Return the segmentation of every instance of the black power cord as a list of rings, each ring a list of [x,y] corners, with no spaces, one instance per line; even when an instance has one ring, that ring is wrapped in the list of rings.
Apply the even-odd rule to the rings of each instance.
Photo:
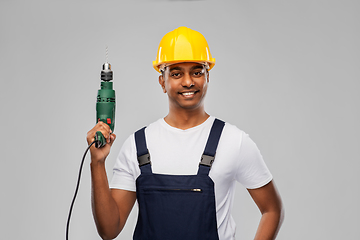
[[[71,204],[67,221],[66,230],[66,240],[68,240],[69,228],[70,220],[73,207],[78,191],[80,182],[81,176],[83,165],[85,158],[86,155],[91,146],[95,143],[97,142],[95,141],[93,141],[87,148],[83,156],[80,167],[78,177],[76,189],[74,194],[73,199]]]

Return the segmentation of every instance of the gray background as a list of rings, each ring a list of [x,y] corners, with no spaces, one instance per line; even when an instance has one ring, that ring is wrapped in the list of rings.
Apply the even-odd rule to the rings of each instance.
[[[158,74],[152,68],[159,42],[164,34],[183,25],[199,31],[207,38],[216,66],[210,73],[210,83],[205,109],[211,114],[236,125],[248,133],[258,145],[275,179],[286,209],[286,218],[278,237],[279,240],[335,239],[360,239],[359,216],[360,212],[359,171],[359,90],[360,36],[359,1],[279,1],[227,1],[163,1],[5,1],[0,2],[1,129],[1,151],[0,186],[1,191],[0,224],[2,239],[64,239],[66,221],[77,178],[81,158],[86,147],[85,135],[95,122],[95,104],[101,66],[105,60],[105,45],[109,47],[109,62],[113,65],[115,90],[117,94],[116,131],[118,137],[107,162],[107,170],[110,178],[115,159],[124,140],[135,130],[167,114],[167,99],[157,82]],[[91,214],[89,163],[88,157],[84,168],[79,194],[74,208],[70,229],[70,239],[99,239]],[[237,225],[237,239],[252,239],[256,229],[260,214],[246,191],[239,184],[233,211]],[[135,207],[126,226],[117,239],[131,239],[137,213]]]

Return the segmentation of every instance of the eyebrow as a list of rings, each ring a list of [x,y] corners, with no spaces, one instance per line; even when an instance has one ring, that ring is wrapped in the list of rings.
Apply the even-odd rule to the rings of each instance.
[[[170,66],[169,71],[178,70],[183,70],[183,68],[179,67],[171,67]]]
[[[180,70],[184,70],[184,69],[178,66],[173,66],[175,67],[170,67],[169,71],[177,70],[182,71]],[[191,67],[190,71],[191,70],[192,70],[200,68],[202,69],[203,67],[203,65],[199,64],[198,65]]]

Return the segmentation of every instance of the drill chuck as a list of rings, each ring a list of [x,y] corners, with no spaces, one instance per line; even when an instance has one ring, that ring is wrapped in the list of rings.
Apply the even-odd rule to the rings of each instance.
[[[109,81],[113,80],[113,73],[111,69],[111,64],[107,62],[105,63],[104,63],[102,68],[101,75],[101,80],[105,81]]]

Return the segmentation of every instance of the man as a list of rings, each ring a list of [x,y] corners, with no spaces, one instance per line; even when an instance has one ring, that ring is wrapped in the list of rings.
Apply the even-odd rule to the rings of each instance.
[[[185,27],[180,27],[165,35],[160,43],[157,58],[153,63],[154,68],[160,73],[159,83],[169,100],[169,112],[167,116],[136,132],[125,141],[114,167],[114,175],[109,189],[105,168],[105,160],[116,137],[105,123],[99,122],[87,135],[88,144],[92,142],[96,131],[101,131],[109,143],[101,149],[91,148],[92,204],[94,218],[100,236],[104,239],[113,239],[120,233],[137,198],[139,206],[138,222],[134,234],[134,239],[166,240],[171,239],[194,239],[219,240],[235,239],[235,223],[230,215],[236,180],[246,187],[262,214],[255,240],[275,239],[281,224],[283,214],[281,200],[272,180],[272,176],[266,166],[256,145],[245,133],[229,123],[225,123],[206,113],[204,109],[204,101],[209,81],[209,71],[214,67],[215,61],[211,56],[206,40],[200,33]]]

